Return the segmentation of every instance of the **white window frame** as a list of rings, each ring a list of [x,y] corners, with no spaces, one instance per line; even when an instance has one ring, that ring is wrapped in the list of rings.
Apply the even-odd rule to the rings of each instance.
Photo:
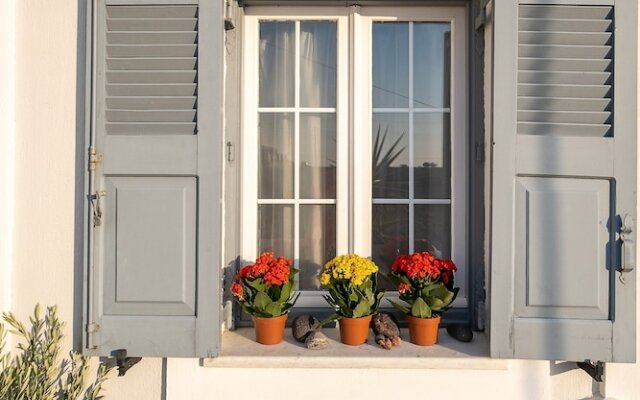
[[[353,225],[353,251],[364,256],[371,256],[372,175],[371,166],[372,140],[372,24],[377,21],[420,22],[449,22],[451,26],[451,102],[450,106],[451,130],[451,226],[451,254],[458,267],[456,284],[460,289],[454,307],[466,307],[468,294],[467,288],[468,274],[467,252],[468,230],[468,200],[467,196],[468,154],[468,115],[467,54],[466,9],[462,7],[361,7],[360,12],[352,14],[354,42],[363,44],[355,48],[353,69],[362,73],[353,74],[354,93],[364,93],[368,95],[353,97],[354,107],[353,143],[358,143],[357,150],[352,145],[353,173],[354,178],[352,218],[359,223]],[[444,204],[427,201],[414,201],[414,204]],[[402,203],[402,199],[393,199],[394,204]],[[413,231],[413,222],[410,218],[409,229]],[[395,298],[397,294],[390,293],[388,297]],[[414,108],[410,101],[409,107]],[[413,92],[412,85],[409,93]]]
[[[380,21],[450,22],[452,35],[451,86],[451,169],[452,178],[451,201],[417,200],[413,204],[451,204],[452,221],[451,232],[452,256],[459,268],[456,285],[461,288],[454,307],[467,307],[467,261],[468,203],[466,194],[468,162],[468,109],[466,11],[465,7],[279,7],[260,6],[246,8],[243,33],[241,149],[242,153],[241,174],[241,256],[244,262],[249,262],[257,257],[257,204],[295,204],[295,258],[298,258],[298,205],[303,204],[335,204],[321,200],[275,200],[259,201],[257,192],[258,126],[259,106],[257,89],[259,85],[259,22],[263,20],[332,20],[337,22],[337,64],[336,121],[337,125],[336,250],[337,254],[356,253],[367,257],[371,256],[372,184],[371,178],[372,122],[372,22]],[[298,149],[299,103],[299,70],[296,53],[295,108],[269,108],[269,110],[295,112],[295,142]],[[321,291],[305,290],[296,307],[317,307],[325,304]],[[297,177],[299,155],[296,150],[294,162]],[[384,296],[392,299],[398,296],[393,292]],[[296,42],[299,35],[299,24],[296,24]],[[304,108],[308,112],[327,110]],[[295,198],[298,193],[296,177]]]

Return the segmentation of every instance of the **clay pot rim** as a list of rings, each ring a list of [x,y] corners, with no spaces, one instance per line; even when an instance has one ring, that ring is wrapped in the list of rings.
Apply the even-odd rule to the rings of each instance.
[[[438,315],[430,317],[425,318],[417,317],[407,314],[404,315],[408,318],[411,318],[419,320],[428,320],[441,319],[441,315]]]
[[[276,319],[284,317],[288,317],[289,313],[288,312],[286,313],[279,315],[281,316],[271,317],[261,317],[251,314],[251,317],[256,319],[265,320]]]

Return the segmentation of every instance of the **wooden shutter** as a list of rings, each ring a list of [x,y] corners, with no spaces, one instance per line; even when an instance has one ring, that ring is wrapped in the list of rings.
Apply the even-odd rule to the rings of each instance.
[[[222,3],[214,1],[178,1],[167,4],[138,0],[98,0],[95,5],[94,50],[94,128],[92,143],[96,161],[90,181],[89,269],[86,347],[90,353],[108,356],[115,349],[126,349],[132,356],[214,356],[218,350],[220,295],[219,273],[220,259],[220,209],[222,137],[221,107],[222,89]]]
[[[495,357],[578,361],[589,360],[631,362],[635,360],[636,272],[632,269],[635,265],[637,146],[638,3],[634,0],[545,1],[494,1],[493,122],[494,147],[493,186],[491,349]],[[623,235],[625,227],[633,231]]]

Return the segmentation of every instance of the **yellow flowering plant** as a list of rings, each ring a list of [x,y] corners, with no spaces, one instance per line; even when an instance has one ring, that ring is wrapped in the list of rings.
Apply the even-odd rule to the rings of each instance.
[[[380,302],[385,292],[377,288],[377,279],[378,267],[372,260],[354,254],[338,256],[326,263],[320,277],[320,284],[328,290],[328,295],[323,295],[324,299],[334,308],[338,316],[350,318],[356,318],[371,315],[377,311]]]

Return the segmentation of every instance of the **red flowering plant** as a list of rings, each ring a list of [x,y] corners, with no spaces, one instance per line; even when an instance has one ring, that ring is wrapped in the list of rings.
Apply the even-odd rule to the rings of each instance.
[[[398,290],[400,299],[408,304],[408,307],[389,300],[395,308],[408,315],[419,318],[430,318],[446,311],[457,295],[459,288],[453,288],[453,274],[457,269],[453,261],[446,259],[440,259],[428,252],[419,252],[408,255],[397,256],[391,267],[390,279]]]
[[[232,295],[246,313],[259,317],[277,317],[287,313],[295,303],[300,294],[294,294],[295,276],[299,270],[292,268],[292,261],[283,257],[275,257],[271,252],[265,252],[258,257],[254,264],[244,266],[237,274],[230,288]]]

